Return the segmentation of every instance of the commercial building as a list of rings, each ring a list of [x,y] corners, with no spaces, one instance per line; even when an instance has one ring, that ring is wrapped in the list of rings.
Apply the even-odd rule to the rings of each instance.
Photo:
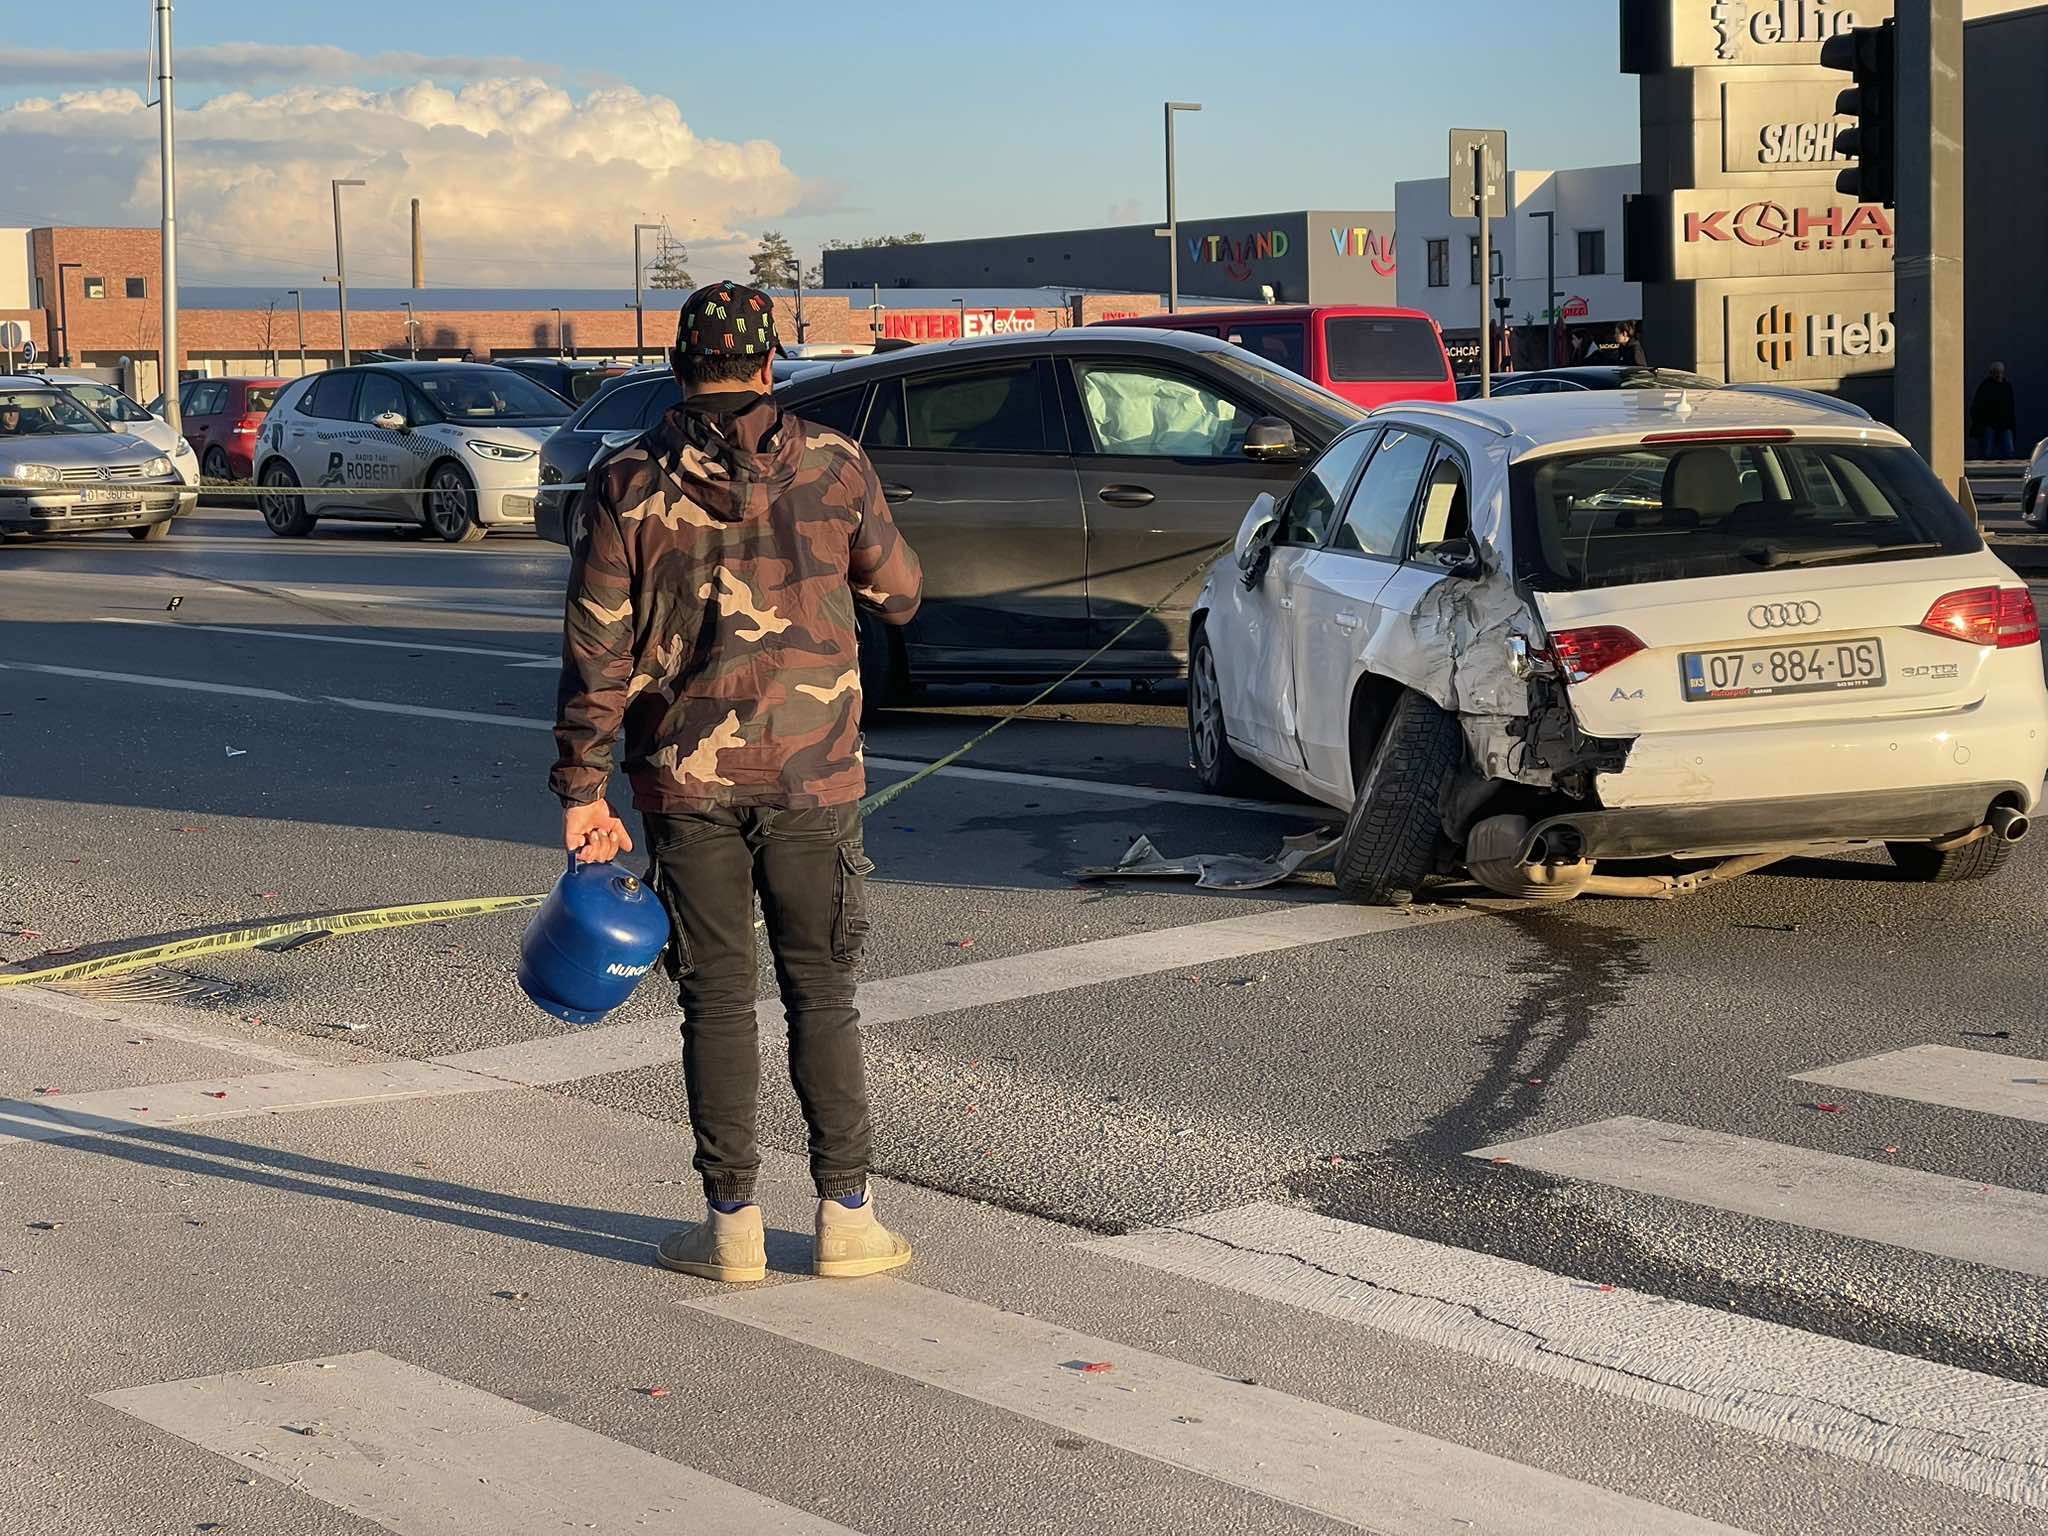
[[[1178,233],[1178,292],[1193,299],[1393,305],[1396,301],[1395,219],[1389,211],[1321,210],[1182,221]],[[1100,228],[830,251],[823,256],[827,288],[926,288],[991,285],[1165,294],[1168,276],[1167,244],[1151,223]]]
[[[1495,274],[1491,283],[1481,283],[1476,219],[1451,216],[1447,177],[1397,182],[1395,195],[1399,250],[1398,303],[1428,312],[1438,323],[1460,372],[1476,370],[1480,304],[1505,296],[1508,305],[1493,310],[1511,329],[1516,366],[1542,366],[1547,362],[1546,329],[1553,303],[1566,330],[1605,339],[1618,321],[1641,318],[1641,289],[1623,277],[1623,220],[1626,201],[1638,191],[1639,169],[1634,163],[1566,170],[1510,171],[1507,182],[1509,216],[1491,221]]]

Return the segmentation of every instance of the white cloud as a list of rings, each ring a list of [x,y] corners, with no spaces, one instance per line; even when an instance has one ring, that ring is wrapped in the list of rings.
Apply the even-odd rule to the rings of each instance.
[[[191,83],[243,85],[276,80],[352,80],[381,77],[436,77],[465,80],[546,73],[540,66],[507,57],[433,56],[399,50],[366,55],[330,45],[285,45],[230,43],[174,49],[176,79]],[[0,49],[0,85],[126,85],[145,81],[149,56],[142,50]]]
[[[196,280],[315,282],[332,267],[331,177],[364,177],[369,186],[344,190],[352,284],[371,286],[409,280],[409,198],[423,202],[429,285],[626,286],[631,279],[631,225],[667,217],[691,250],[691,272],[703,281],[743,268],[747,234],[796,206],[805,189],[772,142],[702,139],[687,125],[675,100],[622,87],[590,91],[580,98],[537,78],[504,78],[448,88],[425,82],[387,91],[305,83],[267,94],[230,91],[178,112],[178,188],[182,270]],[[23,101],[0,109],[0,162],[10,169],[6,217],[73,223],[155,223],[157,216],[157,113],[134,91],[105,89]]]

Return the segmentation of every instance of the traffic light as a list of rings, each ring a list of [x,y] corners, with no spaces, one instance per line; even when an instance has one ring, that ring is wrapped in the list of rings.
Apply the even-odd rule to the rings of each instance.
[[[1878,25],[1853,28],[1822,43],[1821,66],[1852,73],[1855,85],[1838,96],[1837,113],[1855,118],[1855,124],[1838,132],[1834,141],[1837,154],[1856,157],[1858,165],[1837,175],[1837,190],[1863,202],[1895,205],[1897,129],[1897,56],[1895,23],[1889,19]]]

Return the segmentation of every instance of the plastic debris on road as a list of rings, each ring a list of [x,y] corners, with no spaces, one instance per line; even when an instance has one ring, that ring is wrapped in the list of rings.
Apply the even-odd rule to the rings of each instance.
[[[1197,888],[1236,891],[1264,888],[1287,881],[1332,854],[1340,841],[1339,835],[1325,828],[1284,838],[1279,853],[1263,858],[1242,854],[1207,853],[1183,856],[1163,856],[1147,836],[1139,835],[1116,865],[1081,868],[1070,872],[1076,880],[1141,877],[1154,878],[1194,878]]]
[[[1076,1360],[1063,1363],[1065,1368],[1085,1374],[1098,1374],[1107,1373],[1115,1369],[1109,1361],[1084,1361]]]

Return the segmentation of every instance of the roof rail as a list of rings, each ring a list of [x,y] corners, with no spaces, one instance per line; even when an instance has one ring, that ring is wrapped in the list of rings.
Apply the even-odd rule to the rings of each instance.
[[[1798,387],[1764,382],[1736,384],[1725,386],[1726,391],[1767,396],[1809,405],[1865,420],[1875,420],[1866,409],[1840,397]]]
[[[1375,408],[1367,414],[1372,417],[1399,412],[1444,416],[1465,423],[1478,426],[1500,437],[1506,438],[1514,436],[1517,430],[1504,419],[1464,402],[1452,403],[1409,401],[1389,403]]]

